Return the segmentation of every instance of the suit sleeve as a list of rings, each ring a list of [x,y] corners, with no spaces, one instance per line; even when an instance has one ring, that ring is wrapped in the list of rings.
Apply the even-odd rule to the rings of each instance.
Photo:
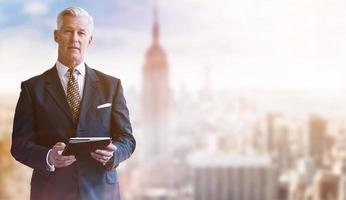
[[[35,116],[33,106],[33,102],[28,89],[24,81],[21,85],[21,91],[19,99],[16,107],[13,126],[12,138],[11,153],[16,160],[30,167],[35,169],[46,170],[46,156],[49,149],[45,147],[35,144]]]
[[[116,84],[116,92],[113,101],[111,124],[112,135],[113,143],[117,148],[115,152],[114,159],[112,164],[109,168],[115,168],[123,161],[130,157],[134,151],[136,146],[136,142],[134,138],[132,133],[132,129],[129,117],[129,113],[124,96],[123,91],[120,80]]]

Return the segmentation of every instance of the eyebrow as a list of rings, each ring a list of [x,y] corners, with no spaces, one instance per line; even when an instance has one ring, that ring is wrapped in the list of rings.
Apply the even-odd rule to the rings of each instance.
[[[67,27],[62,27],[63,29],[72,30],[76,30],[75,28],[70,26],[65,26]],[[77,29],[79,31],[83,31],[87,32],[87,29],[83,29],[85,28],[81,29]]]

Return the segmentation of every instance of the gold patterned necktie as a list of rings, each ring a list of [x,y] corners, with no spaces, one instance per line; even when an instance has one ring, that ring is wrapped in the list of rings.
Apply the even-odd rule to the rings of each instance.
[[[69,105],[72,112],[74,123],[77,123],[79,117],[80,105],[80,100],[79,89],[77,80],[73,74],[74,74],[75,70],[74,68],[70,68],[68,71],[69,75],[69,78],[67,86],[67,100]]]

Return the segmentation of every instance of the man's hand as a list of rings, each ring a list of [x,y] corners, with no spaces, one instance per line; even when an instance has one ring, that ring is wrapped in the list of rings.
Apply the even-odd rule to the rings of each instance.
[[[104,165],[112,158],[116,149],[117,149],[116,146],[111,143],[106,147],[106,148],[102,150],[98,149],[93,152],[91,152],[91,157]]]
[[[66,145],[64,143],[60,142],[57,142],[53,147],[48,156],[48,160],[49,164],[53,165],[58,168],[60,168],[68,166],[75,162],[76,160],[75,156],[71,155],[72,156],[63,156],[61,155]]]

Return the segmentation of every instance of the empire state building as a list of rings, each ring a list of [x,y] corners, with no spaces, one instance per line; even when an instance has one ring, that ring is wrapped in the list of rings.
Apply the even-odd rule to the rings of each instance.
[[[144,133],[144,142],[145,148],[148,154],[146,155],[158,155],[166,151],[169,134],[167,128],[169,119],[170,95],[169,71],[166,54],[159,42],[160,30],[156,9],[154,11],[154,19],[152,29],[152,43],[146,53],[145,62],[143,69],[142,96],[142,114]]]

